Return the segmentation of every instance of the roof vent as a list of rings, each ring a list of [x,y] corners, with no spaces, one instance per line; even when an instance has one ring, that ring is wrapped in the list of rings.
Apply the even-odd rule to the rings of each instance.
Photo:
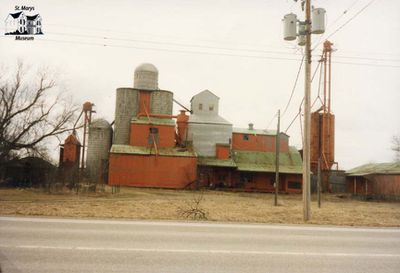
[[[248,126],[249,130],[254,130],[254,124],[253,123],[249,123]]]

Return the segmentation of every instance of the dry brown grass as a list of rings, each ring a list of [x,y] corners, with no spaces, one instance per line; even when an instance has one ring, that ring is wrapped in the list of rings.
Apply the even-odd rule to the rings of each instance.
[[[38,190],[0,189],[0,215],[26,215],[72,217],[118,218],[134,219],[185,220],[179,213],[180,209],[188,207],[199,193],[190,191],[154,189],[122,188],[120,193],[112,195],[109,187],[105,193],[79,194],[72,193],[54,194],[47,194]],[[303,224],[302,215],[302,196],[293,194],[279,196],[280,203],[278,207],[273,206],[273,195],[257,193],[238,193],[215,191],[205,191],[201,206],[207,214],[207,220],[212,221],[268,223]],[[360,226],[400,226],[400,202],[370,202],[354,200],[349,197],[341,198],[335,195],[323,195],[322,208],[318,209],[315,201],[312,202],[312,219],[309,224]]]

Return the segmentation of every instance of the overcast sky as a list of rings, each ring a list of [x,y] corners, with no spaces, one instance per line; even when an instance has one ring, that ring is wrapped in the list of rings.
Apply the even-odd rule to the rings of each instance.
[[[290,0],[139,0],[113,1],[85,0],[17,1],[1,0],[0,13],[4,20],[16,5],[34,6],[35,12],[41,15],[44,35],[32,41],[15,41],[13,37],[1,36],[0,41],[0,59],[2,64],[11,64],[19,58],[33,65],[48,65],[61,73],[58,79],[60,85],[67,88],[77,103],[90,101],[96,104],[97,116],[113,121],[115,102],[115,88],[133,85],[133,74],[135,67],[144,62],[153,63],[159,70],[159,88],[172,91],[176,99],[188,106],[191,97],[206,88],[220,97],[220,115],[238,127],[246,127],[250,121],[259,129],[266,128],[279,108],[284,109],[292,90],[302,55],[295,42],[284,42],[282,36],[282,19],[285,14],[293,12],[303,19],[300,4]],[[391,150],[391,138],[400,133],[400,0],[377,0],[361,11],[371,0],[313,0],[313,6],[326,8],[327,14],[327,31],[325,35],[313,35],[314,46],[340,28],[330,39],[334,44],[335,51],[332,55],[332,109],[336,117],[336,158],[341,169],[348,169],[365,163],[393,161],[394,154]],[[304,92],[303,69],[292,101],[282,120],[282,129],[286,129],[298,111]],[[288,132],[291,145],[302,148],[300,121],[296,120]],[[317,96],[318,74],[313,82],[312,101]],[[322,44],[312,52],[316,61],[321,53]],[[277,124],[275,119],[269,128],[273,130]],[[318,62],[313,61],[313,72]]]

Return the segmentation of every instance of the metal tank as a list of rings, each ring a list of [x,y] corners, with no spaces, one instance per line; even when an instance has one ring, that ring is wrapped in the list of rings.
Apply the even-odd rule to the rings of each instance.
[[[156,67],[152,64],[148,63],[143,63],[136,68],[134,74],[134,88],[142,90],[157,90],[158,88],[158,71]]]
[[[314,34],[323,34],[325,31],[325,13],[326,13],[325,9],[321,8],[316,8],[312,10],[312,23],[311,32]]]
[[[161,90],[155,90],[157,91],[152,91],[150,95],[151,97],[150,102],[151,100],[150,111],[153,114],[161,114],[172,115],[173,105],[173,93],[169,91]]]
[[[115,129],[113,143],[125,145],[129,144],[130,122],[133,117],[137,115],[138,111],[139,91],[133,88],[118,88],[116,91],[116,97],[115,120]]]
[[[282,21],[283,21],[284,33],[284,40],[291,41],[296,39],[297,33],[296,27],[297,25],[297,18],[296,14],[291,13],[286,15],[285,15]]]
[[[107,177],[108,163],[108,154],[111,146],[112,130],[111,126],[106,120],[102,119],[95,119],[90,123],[89,128],[88,146],[87,153],[87,158],[86,163],[87,171],[92,182],[105,182]]]
[[[304,46],[306,43],[306,23],[304,22],[299,22],[298,26],[299,30],[299,34],[297,38],[298,45],[300,46]]]

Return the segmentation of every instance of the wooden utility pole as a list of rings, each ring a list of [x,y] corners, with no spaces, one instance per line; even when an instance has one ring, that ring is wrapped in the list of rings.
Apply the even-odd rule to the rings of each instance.
[[[311,219],[310,192],[310,123],[311,119],[310,106],[311,73],[311,0],[305,0],[306,34],[305,57],[305,84],[304,107],[304,132],[303,155],[303,220],[307,221]]]
[[[317,196],[318,208],[322,207],[321,206],[321,156],[318,160],[317,181]]]
[[[276,164],[275,168],[276,172],[275,179],[275,196],[274,205],[276,206],[278,205],[278,201],[279,183],[279,167],[280,161],[279,163],[280,157],[279,158],[280,154],[280,110],[278,110],[278,119],[276,137]]]

